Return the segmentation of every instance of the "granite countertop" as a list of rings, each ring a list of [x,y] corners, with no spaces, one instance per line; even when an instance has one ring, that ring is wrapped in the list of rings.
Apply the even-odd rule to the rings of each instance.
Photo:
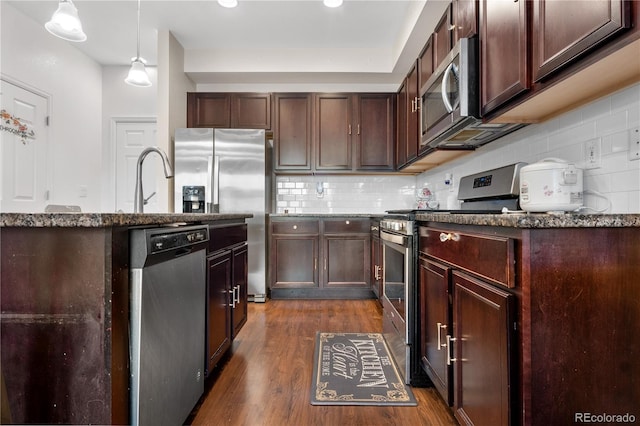
[[[232,219],[244,219],[254,217],[250,214],[186,213],[68,213],[0,213],[0,227],[74,227],[87,228],[121,226],[164,225],[178,223],[196,223]]]
[[[519,228],[595,228],[618,227],[640,227],[640,214],[579,214],[571,213],[559,214],[537,213],[479,214],[424,213],[416,214],[416,220],[467,225],[495,226]]]
[[[285,218],[289,217],[296,218],[359,218],[381,218],[385,216],[385,214],[377,213],[379,214],[373,213],[285,213],[275,213],[268,216],[275,218]]]

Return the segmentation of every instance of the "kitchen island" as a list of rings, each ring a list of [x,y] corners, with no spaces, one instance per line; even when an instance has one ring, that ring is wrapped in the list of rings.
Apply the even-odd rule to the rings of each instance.
[[[12,423],[129,424],[129,416],[129,229],[192,224],[243,223],[251,214],[170,214],[70,213],[4,213],[0,215],[1,367]],[[7,409],[3,406],[3,419]]]

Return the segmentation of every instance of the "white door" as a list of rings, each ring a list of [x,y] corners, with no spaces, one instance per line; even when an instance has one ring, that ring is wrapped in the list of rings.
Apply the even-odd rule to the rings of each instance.
[[[17,86],[4,80],[0,80],[0,107],[1,111],[0,134],[0,163],[2,167],[0,175],[0,212],[43,212],[48,199],[48,166],[47,162],[48,142],[46,120],[48,113],[48,99],[42,96]]]
[[[156,145],[156,122],[126,122],[118,121],[116,125],[116,185],[116,211],[133,212],[134,208],[134,199],[138,157],[145,148]],[[144,198],[148,200],[144,207],[144,213],[159,212],[158,201],[159,185],[158,172],[163,170],[162,160],[156,153],[150,153],[144,161],[142,180]],[[164,178],[161,183],[165,185]]]

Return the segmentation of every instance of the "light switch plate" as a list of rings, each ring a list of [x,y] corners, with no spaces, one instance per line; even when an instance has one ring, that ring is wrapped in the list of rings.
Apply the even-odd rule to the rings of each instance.
[[[629,161],[640,160],[640,127],[637,127],[629,129],[629,144],[628,157]]]

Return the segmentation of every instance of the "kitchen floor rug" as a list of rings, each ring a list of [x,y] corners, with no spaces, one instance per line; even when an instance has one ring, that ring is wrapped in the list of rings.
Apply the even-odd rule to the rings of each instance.
[[[397,405],[414,406],[418,404],[410,389],[404,383],[392,359],[382,333],[333,333],[317,332],[311,396],[311,405]]]

